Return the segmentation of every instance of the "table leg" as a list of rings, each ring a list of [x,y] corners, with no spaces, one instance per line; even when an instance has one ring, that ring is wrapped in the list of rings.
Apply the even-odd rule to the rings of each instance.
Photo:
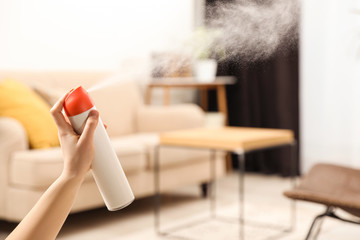
[[[215,162],[216,158],[216,150],[211,150],[210,161],[210,190],[210,209],[211,217],[215,218],[216,216],[216,166]]]
[[[226,96],[226,86],[224,85],[219,85],[216,90],[217,92],[217,97],[218,111],[222,113],[224,116],[224,122],[225,126],[227,126],[229,125],[228,116],[227,101]],[[229,173],[232,169],[232,165],[231,154],[227,154],[226,157],[226,169]]]
[[[164,101],[163,103],[165,106],[170,105],[170,87],[164,87]]]
[[[291,156],[290,157],[290,161],[291,187],[293,190],[296,186],[296,177],[297,173],[296,169],[297,161],[297,143],[295,140],[290,146],[290,152]],[[290,227],[289,231],[293,231],[295,229],[296,225],[296,202],[295,200],[291,200],[290,213]]]
[[[225,121],[225,125],[228,125],[228,115],[227,106],[226,93],[226,89],[224,85],[219,85],[217,88],[217,94],[218,110],[222,113],[224,114]]]
[[[155,194],[154,201],[154,213],[155,217],[154,221],[155,227],[155,231],[158,233],[156,234],[161,234],[160,229],[160,206],[161,202],[160,191],[160,177],[159,156],[160,146],[155,146],[154,151],[154,190]]]
[[[202,108],[205,112],[208,110],[208,89],[204,88],[205,89],[200,89],[200,104]]]
[[[145,101],[146,105],[150,105],[151,103],[152,87],[148,86],[146,90],[146,94]]]
[[[237,153],[239,169],[239,238],[240,240],[244,240],[245,239],[245,235],[244,230],[245,220],[244,215],[245,217],[244,210],[244,185],[245,165],[245,153]]]

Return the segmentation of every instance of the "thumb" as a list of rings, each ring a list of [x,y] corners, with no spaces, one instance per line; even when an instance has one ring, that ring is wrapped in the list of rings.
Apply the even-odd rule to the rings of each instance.
[[[94,133],[98,123],[99,119],[99,112],[96,110],[92,110],[89,114],[88,118],[87,118],[83,132],[80,137],[79,142],[79,144],[89,144],[93,142]]]

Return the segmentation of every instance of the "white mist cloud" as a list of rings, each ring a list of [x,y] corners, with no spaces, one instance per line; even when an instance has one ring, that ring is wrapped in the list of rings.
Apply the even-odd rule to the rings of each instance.
[[[227,51],[227,58],[238,57],[245,61],[252,61],[267,58],[277,51],[281,51],[293,45],[298,40],[298,33],[300,13],[300,0],[237,0],[233,3],[217,4],[210,9],[211,19],[208,21],[210,26],[221,30],[222,34],[216,40],[218,45],[222,45]]]
[[[193,36],[177,51],[182,54],[176,56],[169,54],[156,57],[153,61],[155,65],[153,72],[160,75],[169,75],[178,69],[185,68],[191,68],[192,61],[200,56],[208,55],[215,56],[218,60],[231,59],[238,60],[243,63],[253,62],[259,60],[264,60],[276,53],[284,52],[297,44],[300,18],[300,0],[236,0],[229,3],[219,3],[209,8],[209,17],[206,28],[201,28],[194,32]],[[207,50],[211,49],[216,54],[209,54]],[[197,54],[200,50],[201,54]]]

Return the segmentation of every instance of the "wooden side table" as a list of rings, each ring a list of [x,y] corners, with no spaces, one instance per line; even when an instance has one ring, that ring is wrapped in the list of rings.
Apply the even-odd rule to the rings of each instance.
[[[167,235],[171,232],[165,232],[161,230],[160,223],[160,178],[159,176],[161,172],[159,160],[159,147],[184,147],[204,149],[208,149],[212,151],[211,158],[211,182],[215,181],[216,172],[215,165],[215,151],[226,151],[234,153],[238,157],[239,167],[239,224],[240,228],[239,239],[245,240],[244,229],[245,220],[244,209],[244,184],[245,162],[245,153],[278,147],[291,146],[291,153],[288,160],[291,161],[291,182],[294,188],[296,181],[296,142],[292,130],[280,129],[252,128],[246,127],[220,127],[218,128],[203,128],[180,130],[162,133],[159,137],[159,144],[155,149],[155,163],[154,174],[155,196],[155,228],[158,233],[162,235]],[[215,205],[216,198],[213,184],[211,184],[210,198],[211,212],[211,216],[216,219],[221,219],[216,216]],[[295,202],[292,200],[290,214],[290,231],[295,227]],[[195,223],[187,225],[193,226]]]
[[[223,113],[225,118],[225,123],[228,124],[227,118],[228,114],[226,96],[226,85],[230,85],[236,83],[236,78],[231,76],[218,76],[213,82],[205,83],[198,82],[195,78],[188,77],[184,78],[154,78],[149,84],[146,91],[146,104],[151,104],[152,94],[152,90],[155,88],[162,88],[164,92],[163,105],[169,105],[171,97],[170,92],[171,88],[189,88],[196,89],[200,90],[201,94],[201,100],[200,104],[204,111],[208,111],[208,106],[207,102],[208,98],[207,91],[211,89],[215,89],[217,93],[217,101],[219,112]]]

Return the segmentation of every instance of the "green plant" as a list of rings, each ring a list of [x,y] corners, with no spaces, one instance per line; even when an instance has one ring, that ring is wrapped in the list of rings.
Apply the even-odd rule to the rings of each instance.
[[[194,58],[199,60],[204,59],[220,59],[225,57],[225,50],[221,45],[219,41],[219,37],[221,33],[220,30],[216,29],[209,28],[203,27],[199,27],[194,33],[192,37],[191,42],[193,56]]]

